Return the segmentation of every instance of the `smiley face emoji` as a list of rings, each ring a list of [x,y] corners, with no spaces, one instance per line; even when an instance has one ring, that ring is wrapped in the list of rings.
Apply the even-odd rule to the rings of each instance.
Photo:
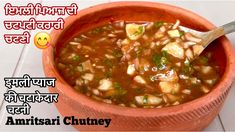
[[[40,49],[44,49],[50,46],[50,43],[51,39],[49,34],[45,32],[40,32],[36,34],[34,38],[34,43],[36,47]]]

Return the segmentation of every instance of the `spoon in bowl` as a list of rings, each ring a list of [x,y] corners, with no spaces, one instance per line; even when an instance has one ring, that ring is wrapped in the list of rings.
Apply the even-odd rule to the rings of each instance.
[[[234,32],[235,32],[235,21],[234,21],[232,22],[231,22],[227,24],[223,25],[212,30],[206,32],[202,32],[188,28],[187,27],[179,26],[182,31],[187,32],[202,40],[200,43],[203,47],[203,49],[199,50],[199,52],[197,54],[198,57],[203,51],[211,42],[220,37],[226,34],[228,34]],[[192,58],[191,62],[193,60]]]

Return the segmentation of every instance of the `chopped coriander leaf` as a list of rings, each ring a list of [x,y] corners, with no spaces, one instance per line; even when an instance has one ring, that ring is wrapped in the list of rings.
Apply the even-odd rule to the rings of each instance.
[[[186,66],[190,66],[191,65],[189,60],[187,58],[184,62],[185,67]]]
[[[184,31],[180,30],[179,31],[180,36],[182,36],[186,33]]]
[[[115,88],[115,92],[112,96],[112,98],[119,98],[123,96],[127,93],[127,90],[123,89],[120,83],[116,82],[114,82],[113,87]]]
[[[143,26],[139,26],[138,29],[134,34],[136,36],[142,34],[144,30],[144,27]]]
[[[122,96],[126,94],[127,92],[128,91],[122,88],[120,89],[118,89],[117,92],[119,96]]]
[[[106,65],[111,68],[113,67],[113,63],[112,60],[105,58],[104,62],[105,64]]]
[[[108,78],[112,77],[112,72],[111,71],[107,71],[106,73],[105,71],[105,78]]]
[[[169,58],[168,57],[168,52],[166,50],[162,50],[164,51],[161,51],[163,57]]]
[[[189,60],[186,59],[184,62],[184,64],[183,69],[182,69],[184,74],[189,75],[191,75],[194,71],[194,69],[193,69],[191,64]]]
[[[194,70],[191,65],[189,61],[187,59],[184,63],[183,70],[182,68],[183,73],[187,75],[191,75],[194,71]]]
[[[164,70],[166,67],[166,65],[160,64],[156,66],[158,67],[159,70]]]
[[[140,33],[142,33],[144,29],[143,25],[142,27],[141,25],[138,29]]]
[[[159,63],[161,59],[161,55],[157,54],[154,54],[152,58],[153,62],[156,64],[158,64]]]
[[[114,50],[113,53],[114,56],[118,58],[120,58],[124,55],[123,54],[121,50]]]
[[[80,61],[80,56],[78,55],[76,55],[71,58],[75,61]]]
[[[165,68],[168,62],[167,58],[162,55],[156,54],[154,56],[153,54],[153,59],[152,59],[155,64],[158,68],[160,70],[166,69]],[[166,54],[165,55],[166,57]]]
[[[162,21],[158,21],[160,22],[155,22],[154,25],[157,29],[158,28],[164,25],[164,22]]]
[[[104,30],[101,28],[96,28],[92,30],[92,34],[97,34],[102,32]]]
[[[141,55],[143,51],[143,47],[139,47],[137,51],[134,53],[136,53],[136,57],[142,56]]]
[[[122,88],[120,84],[121,83],[116,82],[115,81],[113,85],[115,89],[121,89]]]
[[[159,62],[157,66],[159,70],[161,70],[165,69],[167,63],[167,59],[165,57],[161,57],[160,64]]]
[[[165,57],[161,57],[161,63],[165,65],[166,63],[167,65],[167,58]]]
[[[149,75],[148,77],[150,81],[154,82],[154,76],[153,75]]]
[[[148,95],[144,95],[143,100],[143,104],[147,104],[148,102]]]

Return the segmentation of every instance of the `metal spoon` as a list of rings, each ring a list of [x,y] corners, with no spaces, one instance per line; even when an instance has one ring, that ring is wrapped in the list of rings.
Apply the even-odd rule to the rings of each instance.
[[[220,37],[226,34],[228,34],[234,32],[235,32],[235,21],[234,21],[232,22],[231,22],[227,24],[223,25],[212,30],[206,32],[202,32],[191,29],[186,27],[180,26],[180,29],[186,32],[188,32],[197,37],[202,39],[201,44],[204,48],[198,55],[202,53],[202,52],[211,42]]]

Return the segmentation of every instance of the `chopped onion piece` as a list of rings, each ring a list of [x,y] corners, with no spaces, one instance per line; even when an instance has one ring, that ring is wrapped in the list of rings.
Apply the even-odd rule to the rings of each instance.
[[[128,64],[127,73],[129,75],[134,75],[135,71],[135,65],[133,64],[129,65]]]
[[[130,104],[130,107],[136,108],[137,106],[134,104]]]
[[[154,36],[155,39],[159,39],[163,37],[164,37],[164,33],[160,32],[156,32]]]
[[[178,93],[180,88],[180,85],[178,83],[168,82],[160,82],[159,85],[160,88],[163,93],[174,93],[172,94],[177,93]]]
[[[148,35],[144,34],[146,35],[143,35],[142,37],[144,40],[148,40],[149,39]]]
[[[169,103],[171,103],[179,100],[181,98],[178,96],[170,94],[166,94],[168,104]]]
[[[189,77],[185,75],[181,74],[179,76],[180,79],[189,79]]]
[[[72,41],[68,43],[71,45],[81,45],[81,43],[76,42],[72,42]]]
[[[103,102],[110,104],[112,104],[112,100],[108,99],[104,99]]]
[[[88,73],[87,73],[83,75],[82,78],[89,81],[92,81],[94,77],[94,74]]]
[[[159,29],[160,32],[163,33],[166,31],[166,27],[165,26],[161,26]]]
[[[190,95],[191,94],[191,90],[187,89],[183,89],[185,90],[182,90],[182,93]]]
[[[87,50],[92,51],[92,48],[89,46],[83,45],[82,48]]]
[[[121,103],[123,104],[117,104],[120,106],[125,107],[125,104]]]
[[[126,31],[128,38],[132,40],[136,40],[140,38],[144,33],[145,31],[145,27],[144,26],[139,24],[133,24],[135,23],[131,24],[126,24]]]
[[[93,89],[92,91],[94,95],[99,95],[100,94],[98,89]]]
[[[178,59],[183,59],[184,57],[184,50],[178,43],[172,42],[170,43],[169,43],[161,49],[163,50],[161,51],[166,51],[168,53],[174,56],[175,57],[180,58]]]
[[[107,54],[105,54],[105,57],[109,59],[114,59],[115,57],[111,55]]]
[[[178,62],[174,64],[177,65],[175,66],[181,67],[181,62]]]
[[[113,89],[112,84],[112,82],[108,79],[103,79],[101,80],[100,80],[99,84],[100,84],[98,88],[100,91],[107,91]]]
[[[201,83],[201,80],[200,80],[195,77],[191,77],[193,78],[190,78],[191,83],[193,84],[197,84]]]
[[[138,83],[142,84],[146,84],[146,82],[142,77],[138,75],[139,76],[135,76],[134,78],[134,82],[135,81]]]
[[[94,66],[98,69],[104,69],[106,67],[102,66]]]
[[[181,102],[177,101],[172,104],[173,105],[179,105],[180,103]]]
[[[174,30],[170,30],[167,32],[170,37],[173,38],[177,38],[181,36],[179,30],[175,29]]]
[[[205,86],[201,86],[201,90],[205,93],[207,93],[211,90],[209,88]]]
[[[108,40],[108,38],[106,37],[104,37],[99,39],[95,42],[102,42]]]
[[[194,59],[193,58],[193,53],[191,49],[187,49],[185,52],[186,57],[190,60]]]
[[[91,64],[91,62],[92,61],[88,60],[86,61],[80,64],[82,64],[83,71],[91,71],[93,74],[94,70]]]
[[[210,66],[201,66],[201,69],[200,69],[203,74],[209,74],[207,73],[212,72],[213,68]]]
[[[106,36],[110,37],[117,37],[117,35],[111,33]]]
[[[149,29],[153,28],[154,24],[155,23],[151,22],[147,24],[149,25],[146,26],[146,30],[151,30]]]
[[[196,45],[197,43],[196,42],[188,41],[183,43],[189,46]]]
[[[119,28],[124,28],[125,22],[126,21],[117,21],[113,23],[113,26]]]
[[[170,39],[165,39],[167,40],[161,41],[161,45],[165,45],[170,42]]]
[[[135,96],[135,102],[136,100],[137,104],[142,105],[157,105],[161,103],[162,102],[162,98],[157,97],[149,94],[142,96]]]
[[[209,85],[212,86],[214,85],[217,79],[215,77],[214,79],[204,80],[203,81]]]
[[[178,28],[179,24],[180,26],[180,22],[177,18],[176,22],[172,27],[172,29],[174,29]]]
[[[91,97],[97,100],[101,101],[103,99],[97,96],[93,95],[92,95]]]
[[[81,86],[83,83],[84,82],[80,79],[77,79],[76,81],[76,85]]]
[[[90,38],[82,34],[81,37],[84,38],[88,39]]]
[[[129,39],[125,39],[121,41],[122,46],[123,45],[127,45],[130,44],[130,40]]]

